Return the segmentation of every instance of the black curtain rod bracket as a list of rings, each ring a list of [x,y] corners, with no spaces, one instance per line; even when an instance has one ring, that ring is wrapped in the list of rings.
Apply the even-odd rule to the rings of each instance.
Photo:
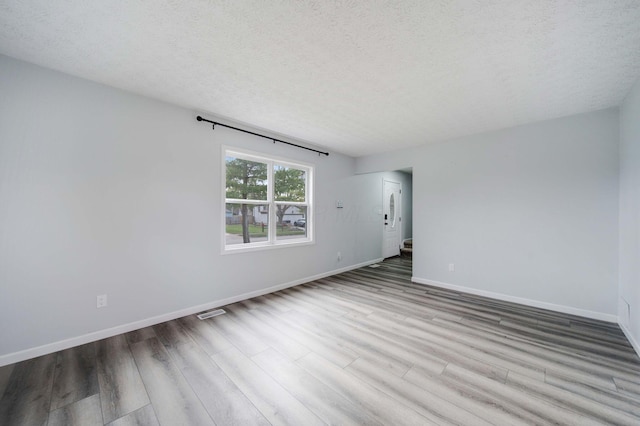
[[[289,142],[277,139],[260,134],[228,125],[214,121],[206,119],[200,116],[196,116],[197,121],[202,121],[206,122],[211,123],[214,131],[216,125],[224,127],[249,134],[267,139],[272,140],[274,144],[277,142],[285,144],[310,151],[318,153],[318,155],[322,155],[329,156],[329,153],[310,148]]]

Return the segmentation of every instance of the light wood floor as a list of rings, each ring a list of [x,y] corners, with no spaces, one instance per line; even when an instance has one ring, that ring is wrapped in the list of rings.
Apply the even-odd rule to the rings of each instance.
[[[225,307],[227,314],[203,322],[192,316],[0,368],[0,425],[110,425],[347,424],[461,424],[465,425],[570,424],[640,424],[640,361],[616,325],[409,283],[411,262],[395,257],[376,269],[368,267]]]

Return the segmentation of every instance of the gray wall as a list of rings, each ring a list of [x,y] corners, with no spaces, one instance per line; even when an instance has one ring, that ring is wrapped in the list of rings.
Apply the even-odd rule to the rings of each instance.
[[[423,281],[434,281],[496,295],[504,295],[563,308],[589,315],[611,319],[616,316],[618,229],[618,112],[614,109],[522,126],[396,152],[356,159],[357,173],[413,167],[413,196],[414,278]],[[455,272],[448,272],[449,263],[455,263]]]
[[[196,122],[195,112],[0,56],[0,281],[0,356],[112,328],[332,271],[376,258],[376,252],[363,252],[356,244],[356,230],[350,218],[354,207],[354,159],[334,153],[325,157],[222,128],[211,131],[211,126]],[[221,256],[221,147],[223,143],[316,164],[316,245]],[[106,293],[110,306],[96,310],[96,295]],[[335,209],[337,198],[345,201],[345,209]],[[336,251],[342,252],[342,262],[337,261]]]
[[[620,197],[619,272],[620,284],[619,289],[621,301],[619,308],[619,314],[621,322],[633,339],[636,349],[640,354],[640,81],[638,81],[626,98],[621,108],[620,119]]]

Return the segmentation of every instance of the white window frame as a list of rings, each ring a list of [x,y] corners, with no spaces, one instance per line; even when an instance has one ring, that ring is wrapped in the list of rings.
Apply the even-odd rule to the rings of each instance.
[[[314,181],[314,166],[310,164],[235,147],[223,145],[221,158],[222,213],[222,254],[239,253],[304,245],[315,244],[314,237],[314,211],[313,207]],[[267,164],[267,201],[228,199],[226,195],[226,156],[229,156]],[[268,241],[229,245],[226,244],[226,203],[239,203],[258,205],[268,205]],[[306,178],[305,197],[305,202],[277,202],[274,198],[274,168],[275,164],[304,170]],[[276,204],[307,206],[306,219],[306,238],[284,239],[276,240],[277,225]]]

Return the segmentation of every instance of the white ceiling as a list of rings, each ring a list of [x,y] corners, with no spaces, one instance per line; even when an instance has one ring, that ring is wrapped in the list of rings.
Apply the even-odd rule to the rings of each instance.
[[[640,0],[495,1],[483,0],[436,1],[346,0],[295,1],[231,0],[225,1],[167,0],[159,1],[37,0],[1,0],[0,5],[0,53],[85,78],[235,120],[355,156],[381,152],[501,128],[619,105],[640,73]]]

